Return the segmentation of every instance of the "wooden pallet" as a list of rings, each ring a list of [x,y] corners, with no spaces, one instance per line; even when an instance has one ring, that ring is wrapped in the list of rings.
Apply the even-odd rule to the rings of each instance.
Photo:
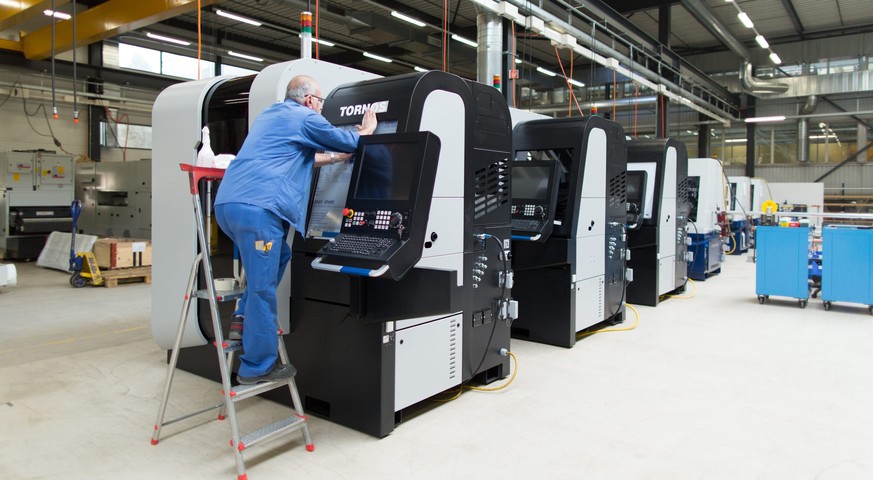
[[[147,284],[151,284],[151,266],[147,266],[143,267],[138,267],[109,270],[100,270],[104,280],[103,286],[110,288],[116,287],[120,283],[127,283],[133,281],[137,281],[141,280]]]

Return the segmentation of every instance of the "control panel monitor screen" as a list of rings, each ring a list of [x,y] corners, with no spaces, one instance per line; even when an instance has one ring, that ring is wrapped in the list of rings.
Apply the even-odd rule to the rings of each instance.
[[[524,162],[516,162],[513,166],[511,172],[511,196],[515,199],[531,199],[544,202],[548,201],[549,187],[550,168],[546,166],[540,166],[524,165]]]
[[[641,207],[643,203],[644,189],[645,188],[646,172],[642,171],[627,171],[626,192],[627,202],[635,204]]]
[[[415,181],[416,167],[419,162],[420,147],[417,143],[409,142],[394,143],[370,144],[363,146],[361,157],[355,161],[360,162],[358,179],[354,192],[354,198],[360,200],[379,200],[408,201]]]

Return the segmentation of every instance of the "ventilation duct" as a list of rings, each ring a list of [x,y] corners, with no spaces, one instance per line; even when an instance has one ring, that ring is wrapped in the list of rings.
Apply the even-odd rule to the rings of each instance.
[[[710,32],[742,60],[742,64],[739,73],[740,83],[744,92],[751,94],[772,93],[783,93],[787,91],[789,86],[783,83],[759,80],[752,75],[751,54],[739,40],[733,36],[715,15],[711,8],[700,0],[682,0],[682,4],[690,14]]]
[[[495,13],[489,12],[482,12],[477,15],[477,81],[486,85],[492,85],[493,76],[502,74],[502,55],[503,45],[502,18]],[[501,85],[505,84],[505,79],[501,79]]]
[[[798,131],[797,135],[798,147],[798,152],[797,159],[799,163],[804,164],[808,163],[809,159],[809,135],[808,118],[800,118],[798,121]],[[806,96],[805,102],[799,107],[799,114],[804,115],[809,115],[813,113],[818,103],[818,97],[815,95]]]

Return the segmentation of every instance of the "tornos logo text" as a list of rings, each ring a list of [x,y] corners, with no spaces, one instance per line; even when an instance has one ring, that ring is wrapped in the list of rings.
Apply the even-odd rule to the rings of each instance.
[[[371,109],[376,113],[385,113],[388,109],[389,101],[381,101],[377,102],[374,102],[370,104],[363,104],[340,107],[340,117],[362,115],[366,110]]]

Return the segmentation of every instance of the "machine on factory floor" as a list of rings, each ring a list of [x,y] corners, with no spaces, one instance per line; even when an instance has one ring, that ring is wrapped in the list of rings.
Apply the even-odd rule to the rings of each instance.
[[[75,165],[71,156],[42,151],[13,151],[0,154],[0,258],[13,259],[36,259],[42,250],[49,234],[54,231],[69,231],[72,223],[69,205],[73,201]]]
[[[299,234],[294,241],[291,330],[287,342],[299,370],[298,381],[306,410],[380,438],[390,433],[406,408],[474,378],[486,383],[508,375],[509,330],[516,304],[509,299],[511,272],[508,258],[510,235],[509,163],[511,152],[511,123],[508,109],[498,90],[437,71],[362,82],[337,88],[326,99],[323,114],[332,124],[353,129],[368,106],[378,111],[378,134],[362,141],[352,166],[337,165],[318,171],[305,238]],[[403,154],[405,147],[391,146],[408,138],[428,138],[426,148],[419,153]],[[420,181],[404,162],[420,164]],[[431,160],[431,149],[438,150],[438,157]],[[378,180],[387,170],[393,177]],[[434,159],[435,173],[428,173]]]
[[[315,60],[305,59],[268,66],[256,75],[241,77],[221,77],[178,84],[165,89],[156,100],[153,111],[153,150],[152,173],[154,194],[152,198],[152,240],[153,248],[152,333],[159,347],[169,350],[174,345],[183,298],[190,266],[199,252],[194,209],[180,207],[191,202],[186,176],[179,174],[179,163],[195,164],[201,144],[202,126],[210,126],[212,150],[219,154],[236,154],[244,141],[251,123],[269,105],[283,100],[288,82],[296,75],[305,74],[316,78],[325,93],[341,84],[373,78],[377,75]],[[199,299],[188,312],[178,362],[178,368],[215,380],[221,379],[212,342],[214,336],[208,300]],[[236,274],[232,243],[215,224],[209,209],[205,207],[204,212],[213,270],[216,278],[231,278]],[[281,329],[287,333],[290,313],[290,277],[286,274],[277,290],[278,314]],[[215,191],[205,184],[199,191],[206,207],[212,205]],[[218,305],[226,329],[233,309],[232,302]],[[267,397],[288,403],[287,392],[271,392]],[[203,289],[203,278],[199,277],[196,282]]]
[[[688,161],[688,199],[690,206],[686,230],[690,243],[688,249],[691,254],[691,259],[688,263],[688,276],[694,280],[704,281],[708,276],[720,273],[724,255],[723,230],[720,218],[724,217],[726,209],[725,196],[727,187],[722,172],[722,166],[718,160],[710,158],[695,158]]]
[[[607,322],[618,323],[624,320],[625,267],[626,175],[626,142],[621,125],[596,116],[582,118],[534,120],[517,124],[513,133],[514,160],[512,164],[514,297],[520,302],[519,318],[512,325],[513,337],[568,347],[575,345],[577,333]]]
[[[688,200],[687,151],[684,143],[673,139],[633,140],[628,143],[628,175],[637,172],[644,173],[646,187],[639,228],[628,232],[628,247],[631,253],[628,265],[633,271],[633,281],[628,284],[626,296],[629,303],[656,306],[662,295],[683,291],[687,278],[687,263],[690,258],[687,248],[686,225],[691,206]]]
[[[151,206],[151,159],[122,162],[97,162],[79,166],[76,173],[76,196],[82,203],[82,210],[79,222],[79,232],[94,235],[151,239],[151,223],[152,219]]]
[[[730,225],[730,232],[727,242],[727,254],[738,255],[748,252],[751,243],[751,230],[752,224],[750,215],[752,211],[752,183],[750,177],[736,176],[729,176],[728,181],[729,189],[728,210],[733,213],[728,214]]]

